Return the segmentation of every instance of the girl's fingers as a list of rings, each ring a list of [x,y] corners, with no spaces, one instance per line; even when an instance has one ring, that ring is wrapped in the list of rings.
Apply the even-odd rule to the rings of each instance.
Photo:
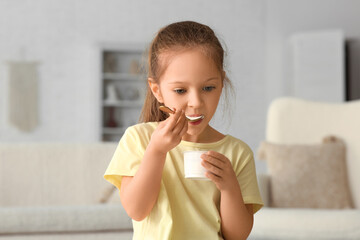
[[[218,166],[212,164],[207,161],[203,161],[202,164],[202,166],[206,168],[209,172],[217,176],[221,177],[223,174],[223,169],[218,167]]]
[[[183,123],[182,129],[180,133],[180,136],[182,136],[187,132],[188,128],[188,122],[186,118],[186,115]]]
[[[222,162],[226,163],[227,160],[228,162],[228,160],[223,154],[213,151],[209,151],[205,154],[207,155],[216,159],[217,159]]]
[[[178,110],[177,111],[176,109],[174,114],[170,114],[170,117],[169,118],[165,120],[166,124],[165,128],[167,128],[167,130],[172,131],[173,131],[173,130],[176,125],[176,123],[177,123],[182,111]]]
[[[205,176],[214,182],[219,182],[221,179],[221,177],[209,172],[207,172],[206,171]]]
[[[202,154],[201,158],[207,162],[208,163],[218,168],[222,169],[224,168],[226,163],[221,159],[219,158],[214,157],[213,155],[210,155],[207,153],[203,154]]]
[[[207,171],[206,176],[216,184],[216,186],[220,191],[233,188],[234,186],[238,186],[237,178],[232,166],[231,162],[225,155],[212,151],[210,151],[201,155],[202,160],[202,166],[204,166]]]
[[[179,134],[181,137],[184,136],[188,129],[187,122],[186,124],[183,128]]]
[[[183,110],[182,113],[179,118],[177,123],[173,130],[174,135],[175,134],[179,134],[183,129],[185,125],[185,122],[187,125],[187,121]]]

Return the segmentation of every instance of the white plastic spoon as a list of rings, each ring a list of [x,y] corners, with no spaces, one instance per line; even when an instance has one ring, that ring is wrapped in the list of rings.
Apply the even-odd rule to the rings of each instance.
[[[159,111],[160,110],[167,113],[172,114],[176,113],[175,112],[175,111],[168,107],[164,105],[163,105],[159,107]],[[195,117],[187,116],[186,117],[189,122],[195,122],[199,120],[204,118],[204,116],[202,115],[200,116]]]

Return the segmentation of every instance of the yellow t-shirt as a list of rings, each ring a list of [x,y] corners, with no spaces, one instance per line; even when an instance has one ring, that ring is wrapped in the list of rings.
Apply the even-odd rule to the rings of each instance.
[[[263,203],[259,192],[252,150],[242,141],[227,134],[222,140],[212,143],[196,143],[183,141],[176,147],[169,151],[166,157],[158,199],[150,214],[142,221],[133,220],[134,234],[133,239],[165,240],[170,239],[192,239],[201,240],[222,239],[221,228],[221,218],[219,213],[220,205],[220,192],[212,181],[189,180],[184,178],[183,151],[202,150],[211,150],[224,154],[231,162],[240,185],[245,204],[253,204],[254,213],[262,207]],[[151,136],[158,123],[152,122],[138,124],[128,128],[123,136],[105,173],[104,178],[120,190],[122,176],[134,176],[138,169]]]

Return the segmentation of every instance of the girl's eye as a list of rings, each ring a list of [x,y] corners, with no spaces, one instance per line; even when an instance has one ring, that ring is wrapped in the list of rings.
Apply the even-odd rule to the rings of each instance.
[[[178,94],[182,94],[186,92],[186,90],[184,89],[175,89],[174,92]]]
[[[213,90],[214,89],[216,88],[213,86],[207,86],[203,88],[203,90],[209,92]]]

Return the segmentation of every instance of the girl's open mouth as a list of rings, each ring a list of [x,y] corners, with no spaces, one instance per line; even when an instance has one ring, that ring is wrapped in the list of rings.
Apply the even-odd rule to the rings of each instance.
[[[187,120],[190,122],[198,122],[200,120],[204,119],[204,115],[201,115],[197,116],[186,116]]]

